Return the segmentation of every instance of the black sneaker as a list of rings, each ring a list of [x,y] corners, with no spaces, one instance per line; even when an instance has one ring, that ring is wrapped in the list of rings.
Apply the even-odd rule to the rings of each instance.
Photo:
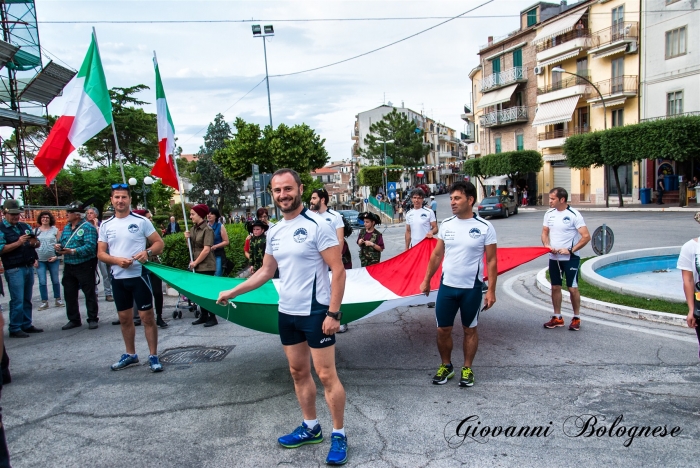
[[[165,328],[169,326],[168,325],[163,319],[162,316],[157,316],[156,322],[157,326],[161,328]]]
[[[470,387],[474,385],[474,374],[470,367],[463,367],[461,373],[461,378],[459,382],[459,387]]]
[[[452,378],[455,374],[454,369],[452,363],[448,364],[441,364],[435,375],[432,380],[433,384],[440,385],[447,383],[448,379]]]

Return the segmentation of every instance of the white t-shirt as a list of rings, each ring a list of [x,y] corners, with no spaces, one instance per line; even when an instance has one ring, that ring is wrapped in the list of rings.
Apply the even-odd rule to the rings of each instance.
[[[567,208],[561,211],[554,208],[547,211],[544,216],[543,225],[549,228],[549,234],[550,246],[556,249],[567,249],[576,245],[582,237],[578,230],[580,228],[586,226],[584,219],[578,210],[567,206]],[[570,254],[554,254],[550,253],[549,258],[553,260],[569,260]]]
[[[424,207],[417,209],[412,208],[406,215],[406,224],[410,226],[411,236],[411,246],[414,246],[424,239],[426,235],[431,229],[431,223],[436,221],[435,213],[431,209]]]
[[[330,280],[327,266],[320,253],[331,247],[339,245],[336,232],[329,226],[328,222],[316,213],[304,208],[298,216],[291,220],[283,219],[268,230],[265,254],[273,255],[278,265],[280,277],[278,292],[280,296],[278,310],[282,313],[291,315],[306,316],[316,313],[325,313],[328,309],[330,301]]]
[[[110,255],[117,257],[127,258],[131,259],[133,255],[146,250],[146,238],[156,231],[151,222],[146,218],[131,212],[128,216],[121,218],[113,217],[101,224],[98,241],[107,243]],[[142,272],[142,266],[138,261],[134,261],[129,268],[124,269],[116,265],[110,265],[112,274],[115,279],[131,278],[141,276]]]
[[[691,239],[682,246],[677,263],[677,267],[679,270],[692,271],[695,284],[700,280],[700,276],[698,273],[698,265],[700,265],[700,244],[695,239]]]
[[[344,229],[344,223],[341,214],[337,212],[327,209],[324,213],[314,212],[324,219],[333,230],[336,234],[338,228]]]
[[[445,219],[441,224],[437,237],[445,243],[445,253],[442,265],[443,273],[443,284],[457,288],[474,288],[475,278],[483,283],[484,260],[485,246],[497,243],[496,233],[491,223],[475,215],[468,219],[460,219],[455,216]]]

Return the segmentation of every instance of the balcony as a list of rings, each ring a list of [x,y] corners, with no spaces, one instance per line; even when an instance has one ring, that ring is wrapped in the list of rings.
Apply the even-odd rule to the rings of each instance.
[[[577,95],[585,97],[591,92],[590,85],[583,79],[576,76],[567,75],[569,77],[552,83],[546,86],[537,88],[537,104],[557,100]],[[589,70],[579,70],[578,73],[587,78],[591,76]]]
[[[480,117],[480,124],[484,127],[494,127],[528,121],[527,107],[522,106],[518,106],[487,113],[481,116]]]
[[[451,151],[439,151],[437,154],[439,159],[447,159],[456,158],[460,157],[460,152],[455,150]]]
[[[473,113],[470,106],[466,105],[464,105],[464,113],[460,115],[460,118],[468,122],[471,117],[473,117]]]
[[[540,133],[537,136],[538,141],[537,146],[538,149],[561,147],[568,136],[586,133],[590,132],[591,130],[590,126],[584,126],[582,127],[573,127]]]
[[[354,140],[359,140],[359,133],[360,133],[358,128],[354,128],[351,132],[351,139]]]
[[[575,29],[541,42],[536,45],[536,59],[539,66],[544,66],[556,63],[577,56],[582,50],[586,50],[590,47],[591,41],[591,31],[587,29]]]
[[[688,112],[662,116],[648,118],[640,120],[640,122],[650,122],[654,121],[671,119],[679,117],[700,116],[700,111],[695,111],[691,112]]]
[[[525,82],[527,81],[527,67],[514,67],[507,70],[489,75],[481,81],[481,93],[500,88],[514,83]]]
[[[626,75],[594,83],[604,99],[606,105],[618,105],[623,103],[629,97],[636,97],[638,93],[638,76],[634,75]],[[596,93],[592,92],[587,100],[594,108],[602,106],[601,97]]]
[[[637,51],[638,35],[638,22],[624,22],[596,32],[591,36],[591,47],[588,52],[594,58],[600,58],[623,52],[632,53]]]
[[[475,139],[475,132],[474,123],[470,122],[469,123],[465,125],[464,132],[461,133],[460,136],[462,142],[470,143],[474,141]]]

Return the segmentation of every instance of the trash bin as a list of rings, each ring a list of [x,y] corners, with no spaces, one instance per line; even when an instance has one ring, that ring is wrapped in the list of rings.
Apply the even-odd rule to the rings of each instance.
[[[700,203],[700,185],[695,187],[694,186],[695,193],[696,203]]]
[[[677,182],[677,180],[676,176],[671,175],[665,175],[664,178],[664,183],[665,191],[671,191],[676,190],[674,180],[675,178]]]
[[[641,204],[650,204],[651,202],[651,189],[649,188],[644,188],[640,189],[640,198]]]

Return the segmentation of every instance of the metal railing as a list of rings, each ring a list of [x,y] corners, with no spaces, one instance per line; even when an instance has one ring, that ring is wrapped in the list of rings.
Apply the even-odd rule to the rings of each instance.
[[[700,116],[700,111],[691,111],[693,112],[688,112],[669,115],[655,117],[651,118],[641,119],[640,122],[650,122],[654,121],[665,120],[679,117]]]
[[[536,52],[538,53],[565,43],[578,38],[591,38],[591,29],[575,29],[541,42],[536,45]],[[586,41],[586,47],[590,46],[590,41]]]
[[[584,126],[582,127],[574,127],[540,133],[538,133],[538,141],[540,141],[567,137],[573,135],[586,133],[590,132],[590,126]]]
[[[588,83],[583,79],[577,76],[568,76],[570,77],[552,83],[546,86],[537,89],[537,94],[540,95],[567,88],[579,85],[587,85]],[[590,70],[577,70],[576,73],[590,79]],[[554,73],[553,76],[557,76]]]
[[[607,45],[610,45],[623,40],[633,40],[638,39],[638,22],[622,22],[615,25],[593,33],[591,39],[591,48],[596,48]]]
[[[527,79],[527,67],[513,67],[507,70],[489,75],[481,81],[481,90],[482,92],[498,86],[502,86]]]
[[[638,87],[638,77],[635,75],[625,75],[594,83],[599,90],[602,97],[625,93],[637,93]],[[598,97],[597,93],[591,96],[592,99]]]
[[[527,107],[523,106],[518,106],[491,112],[480,116],[480,123],[483,127],[487,127],[505,124],[508,123],[520,121],[527,121]]]

